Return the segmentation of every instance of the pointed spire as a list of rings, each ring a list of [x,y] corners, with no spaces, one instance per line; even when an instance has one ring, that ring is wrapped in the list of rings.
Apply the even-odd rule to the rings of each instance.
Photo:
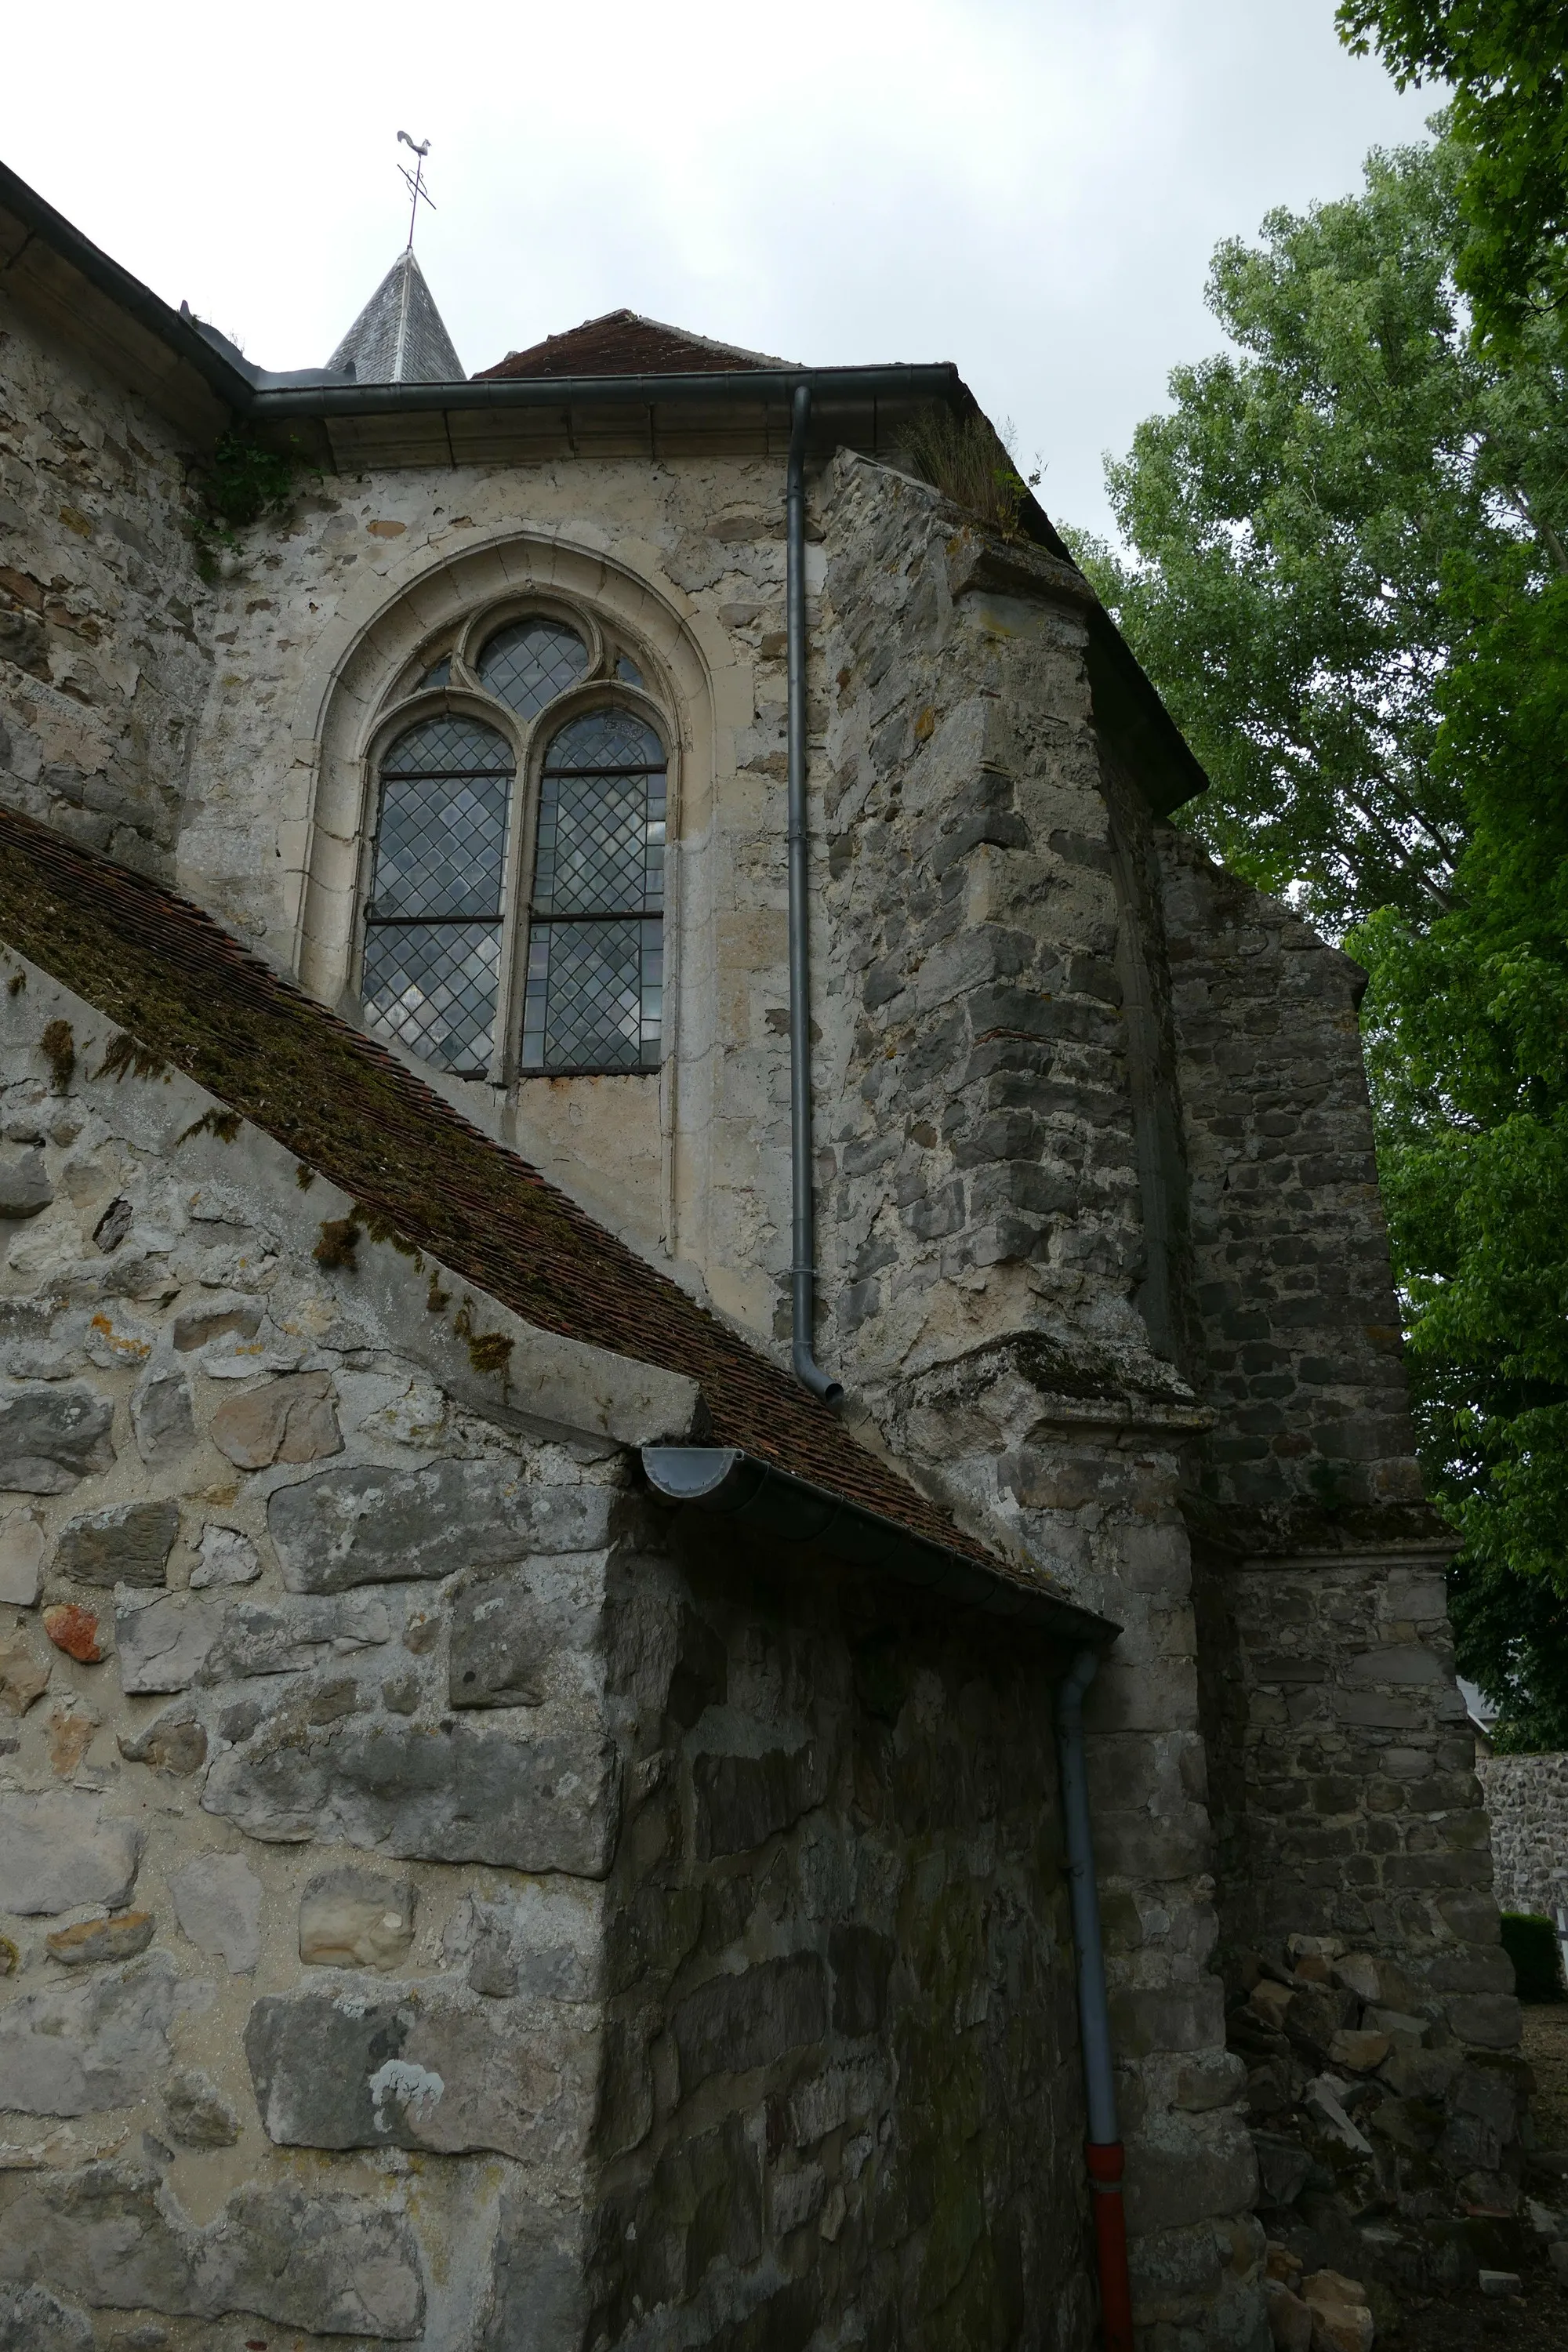
[[[332,354],[327,368],[341,373],[351,370],[361,383],[463,382],[466,374],[411,248],[399,257]]]

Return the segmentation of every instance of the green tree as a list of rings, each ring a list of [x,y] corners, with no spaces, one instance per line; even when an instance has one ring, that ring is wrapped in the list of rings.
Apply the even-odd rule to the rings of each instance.
[[[1440,683],[1434,766],[1461,782],[1473,826],[1450,912],[1419,931],[1391,908],[1373,918],[1351,941],[1373,971],[1363,1019],[1378,1114],[1383,1184],[1411,1333],[1413,1388],[1429,1485],[1465,1539],[1452,1581],[1462,1664],[1501,1708],[1504,1745],[1568,1747],[1568,578],[1545,583],[1489,583],[1490,609]]]
[[[1172,414],[1148,420],[1107,477],[1123,550],[1077,540],[1085,564],[1205,762],[1213,788],[1186,818],[1230,866],[1293,901],[1370,964],[1366,1040],[1395,1259],[1410,1333],[1414,1396],[1428,1482],[1465,1539],[1453,1587],[1463,1666],[1500,1703],[1520,1742],[1568,1741],[1568,380],[1563,328],[1550,312],[1531,317],[1508,349],[1475,345],[1456,286],[1465,150],[1442,137],[1429,149],[1373,155],[1357,197],[1266,221],[1261,244],[1218,249],[1208,296],[1233,349],[1171,377]]]
[[[1432,762],[1436,684],[1476,622],[1469,588],[1519,564],[1543,577],[1561,561],[1568,415],[1551,324],[1537,322],[1508,362],[1473,350],[1453,280],[1462,152],[1445,140],[1427,149],[1372,154],[1361,195],[1265,221],[1261,245],[1227,241],[1215,254],[1207,300],[1233,349],[1172,374],[1173,413],[1141,424],[1127,458],[1107,465],[1108,488],[1126,553],[1079,538],[1077,551],[1186,731],[1215,787],[1192,821],[1218,856],[1336,933],[1386,905],[1419,920],[1448,906],[1468,826],[1462,782]]]
[[[1473,302],[1480,331],[1510,340],[1533,307],[1562,303],[1568,288],[1568,0],[1341,0],[1336,16],[1342,39],[1358,55],[1375,47],[1401,87],[1436,81],[1453,85],[1452,128],[1469,151],[1458,194],[1467,233],[1457,260],[1458,285]]]

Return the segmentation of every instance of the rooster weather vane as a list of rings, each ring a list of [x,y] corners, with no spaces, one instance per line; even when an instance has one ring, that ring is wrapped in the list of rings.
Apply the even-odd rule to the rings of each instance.
[[[406,250],[412,253],[418,214],[418,205],[422,201],[433,209],[437,209],[423,183],[423,163],[429,152],[431,142],[427,137],[423,142],[416,142],[406,131],[399,130],[397,136],[398,142],[407,146],[416,158],[413,173],[399,163],[398,169],[410,192],[411,201],[410,222]]]

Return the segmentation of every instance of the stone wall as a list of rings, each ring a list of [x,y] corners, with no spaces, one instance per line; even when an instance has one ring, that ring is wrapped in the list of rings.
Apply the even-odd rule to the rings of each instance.
[[[641,1496],[627,1440],[682,1435],[698,1405],[691,1383],[537,1333],[385,1243],[342,1243],[349,1202],[178,1075],[136,1060],[89,1006],[11,959],[0,1006],[0,2318],[26,2344],[88,2346],[96,2325],[195,2352],[227,2314],[304,2345],[342,2337],[468,2352],[593,2346],[879,2344],[1087,2347],[1091,2331],[1074,1975],[1058,1852],[1048,1685],[1063,1660],[1026,1634],[910,1601],[715,1523],[673,1521]],[[509,1362],[471,1361],[464,1329],[511,1342]]]
[[[1568,1907],[1568,1753],[1533,1755],[1498,1755],[1478,1761],[1477,1769],[1489,1819],[1494,1891],[1500,1909],[1554,1917],[1559,1907]]]
[[[1140,2319],[1166,2343],[1250,2345],[1261,2321],[1251,2151],[1234,2105],[1242,2069],[1224,2050],[1221,1987],[1207,1967],[1216,1931],[1188,1542],[1180,1507],[1186,1450],[1206,1417],[1174,1363],[1154,1351],[1142,1308],[1150,1265],[1145,1188],[1156,1175],[1130,1068],[1124,1001],[1130,976],[1152,988],[1159,940],[1123,867],[1087,680],[1081,584],[1047,557],[985,549],[928,488],[864,459],[840,457],[823,492],[829,713],[823,785],[830,935],[819,988],[821,1249],[830,1269],[823,1352],[851,1381],[870,1429],[992,1542],[1002,1540],[1124,1628],[1086,1711]],[[1156,1006],[1140,1040],[1150,1076],[1159,1070]],[[1141,919],[1138,973],[1130,975],[1125,933]]]
[[[660,1573],[626,1591],[611,1648],[634,1763],[626,1831],[612,1882],[610,2098],[600,2147],[606,2165],[592,2341],[639,2347],[805,2345],[1087,2347],[1092,2336],[1073,1962],[1059,1860],[1047,1685],[1064,1662],[1027,1633],[930,1610],[855,1578],[804,1573],[797,1557],[758,1539],[698,1522]]]
[[[214,648],[189,532],[188,450],[151,406],[0,299],[0,789],[8,803],[140,870],[168,877],[189,788],[189,761],[198,718],[213,674]]]

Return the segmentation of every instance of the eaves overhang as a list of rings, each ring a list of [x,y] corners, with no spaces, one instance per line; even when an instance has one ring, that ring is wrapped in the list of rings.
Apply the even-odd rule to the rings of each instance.
[[[731,1446],[656,1445],[641,1447],[641,1462],[652,1493],[668,1504],[722,1517],[741,1527],[786,1545],[808,1543],[849,1566],[888,1576],[960,1606],[1037,1626],[1041,1633],[1075,1647],[1109,1648],[1122,1630],[1118,1624],[1081,1607],[1053,1587],[995,1559],[987,1560],[927,1541],[894,1523]]]

